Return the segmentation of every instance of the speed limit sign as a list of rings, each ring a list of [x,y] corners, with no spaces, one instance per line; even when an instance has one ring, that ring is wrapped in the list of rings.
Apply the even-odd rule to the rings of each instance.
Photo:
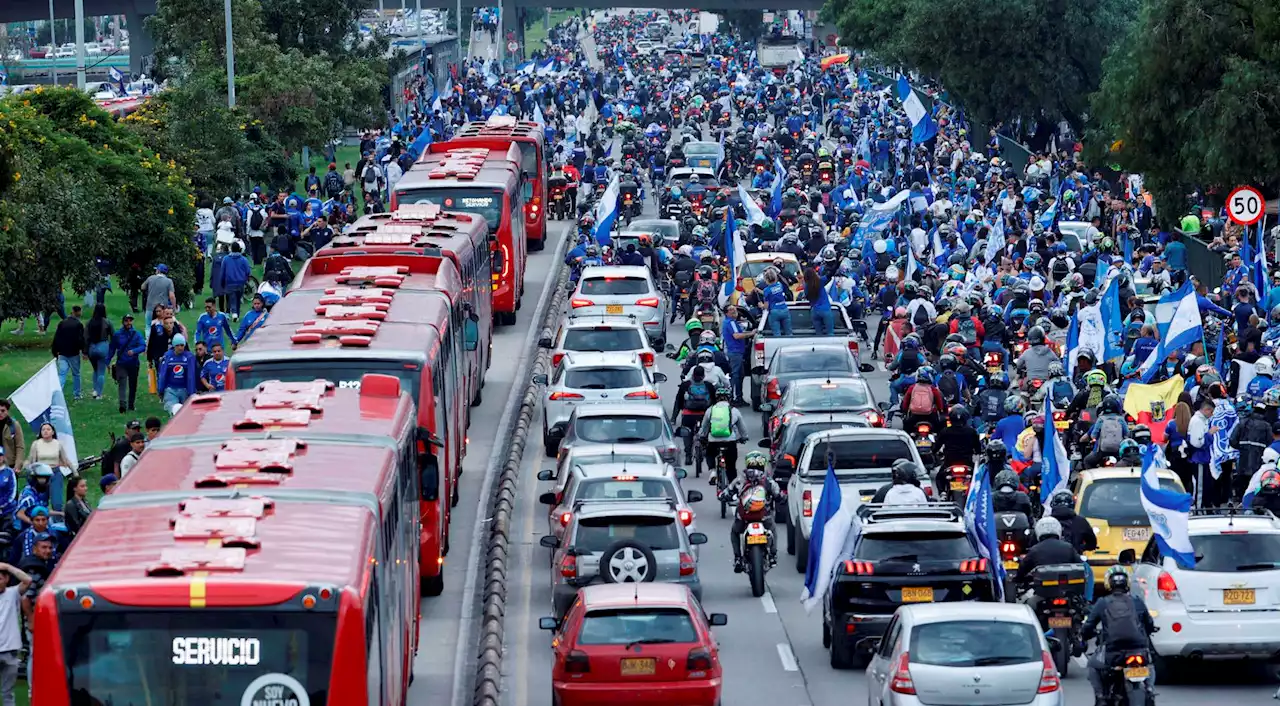
[[[1258,222],[1263,216],[1266,204],[1262,195],[1257,189],[1247,186],[1242,186],[1232,191],[1227,200],[1227,214],[1231,221],[1243,226],[1249,226]]]

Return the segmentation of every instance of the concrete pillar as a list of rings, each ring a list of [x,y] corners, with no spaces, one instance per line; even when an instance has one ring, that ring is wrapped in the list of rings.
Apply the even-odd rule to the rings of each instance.
[[[146,15],[135,12],[124,15],[129,34],[130,46],[130,62],[129,69],[130,73],[136,75],[144,73],[144,68],[150,66],[150,60],[154,52],[154,40],[145,26]]]
[[[507,33],[511,31],[516,37],[515,41],[520,42],[520,37],[522,33],[519,8],[510,0],[505,0],[501,8],[499,40],[502,45],[498,55],[516,64],[520,62],[519,53],[514,53],[507,51]]]

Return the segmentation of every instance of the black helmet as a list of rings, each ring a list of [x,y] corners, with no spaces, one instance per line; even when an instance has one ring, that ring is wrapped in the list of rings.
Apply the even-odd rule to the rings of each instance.
[[[1108,571],[1106,578],[1108,589],[1114,592],[1128,592],[1130,588],[1130,578],[1127,572],[1123,568],[1118,566]]]
[[[988,465],[989,470],[993,466],[1003,469],[1008,457],[1008,451],[1006,445],[1002,440],[993,438],[987,442],[984,452]]]
[[[918,465],[911,461],[905,459],[901,459],[894,463],[892,471],[892,480],[894,484],[914,484],[918,481],[919,471]]]
[[[948,411],[948,418],[952,426],[961,426],[966,422],[967,410],[961,405],[955,405]]]
[[[1050,499],[1050,508],[1074,508],[1075,502],[1074,497],[1070,491],[1063,489],[1054,492]]]
[[[1006,494],[1011,494],[1017,491],[1020,485],[1018,477],[1012,470],[1006,469],[996,473],[994,480],[993,485],[998,492]]]
[[[702,278],[706,279],[710,279],[713,275],[712,268],[708,265],[703,265],[699,270],[699,274]]]
[[[1044,329],[1038,326],[1034,326],[1028,331],[1027,338],[1028,342],[1032,345],[1044,345],[1046,340],[1046,335]]]
[[[1120,397],[1113,393],[1103,398],[1100,405],[1100,412],[1108,414],[1120,414],[1122,409],[1122,403]]]
[[[946,371],[954,371],[958,369],[959,365],[958,359],[953,354],[943,354],[938,360],[938,365],[941,370]]]

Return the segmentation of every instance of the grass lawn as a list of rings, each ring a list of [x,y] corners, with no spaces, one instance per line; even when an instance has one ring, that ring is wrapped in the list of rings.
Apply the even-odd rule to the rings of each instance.
[[[116,382],[108,376],[101,401],[92,399],[92,369],[87,361],[82,360],[81,372],[84,400],[73,400],[70,374],[64,389],[67,398],[79,457],[99,454],[110,445],[110,433],[122,434],[124,425],[130,419],[144,420],[155,415],[164,421],[167,417],[157,396],[148,393],[145,369],[139,376],[136,412],[118,414]],[[0,322],[0,398],[9,398],[14,391],[52,359],[50,348],[54,328],[58,320],[55,314],[49,332],[42,336],[38,334],[34,319],[28,321],[25,334],[20,336],[9,333],[17,326],[15,321]],[[106,294],[107,311],[113,327],[119,328],[121,316],[129,310],[128,294],[119,288]],[[191,332],[203,310],[203,300],[210,290],[206,287],[204,293],[195,297],[200,308],[179,311],[178,318]],[[98,482],[102,469],[95,467],[87,471],[90,505],[95,506],[100,494]],[[73,304],[83,305],[83,298],[68,289],[65,293],[68,315]],[[22,430],[28,445],[35,436],[28,426]],[[134,325],[140,329],[146,324],[140,313]],[[261,278],[262,267],[255,267],[252,274]],[[12,411],[16,419],[22,417],[15,407]],[[83,316],[86,322],[91,312],[86,310]]]
[[[360,158],[359,145],[341,145],[335,150],[336,164],[340,174],[344,170],[344,164],[349,163],[354,170]],[[314,149],[310,151],[311,162],[310,166],[315,166],[317,175],[322,179],[327,172],[329,163],[325,158],[324,149]],[[299,175],[295,185],[296,193],[305,194],[305,178],[308,173],[308,165],[301,165],[301,158],[299,155]]]
[[[30,701],[29,701],[27,684],[25,680],[20,680],[16,683],[15,690],[16,702],[17,706],[29,706]]]

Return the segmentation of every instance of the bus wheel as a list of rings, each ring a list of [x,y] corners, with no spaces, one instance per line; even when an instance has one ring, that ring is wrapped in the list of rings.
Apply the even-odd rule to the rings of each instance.
[[[483,401],[482,386],[477,388],[474,396],[470,403],[472,407],[480,406]]]
[[[545,247],[545,238],[543,239],[532,239],[528,240],[528,245],[530,250],[535,251],[542,251]]]
[[[430,597],[439,596],[443,591],[443,574],[432,577],[420,577],[420,591],[421,595]]]

